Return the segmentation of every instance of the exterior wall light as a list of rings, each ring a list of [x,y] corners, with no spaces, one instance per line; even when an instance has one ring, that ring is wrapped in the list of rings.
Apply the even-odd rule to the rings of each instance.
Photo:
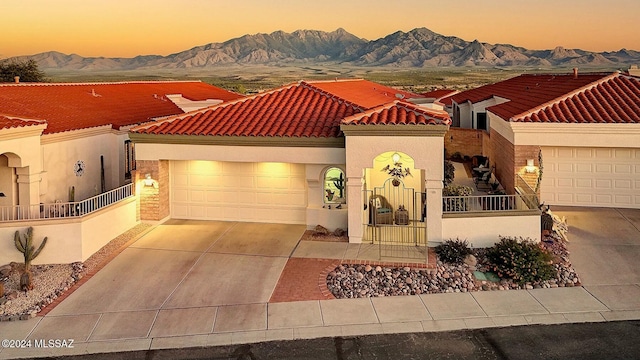
[[[400,158],[401,158],[399,154],[397,152],[392,155],[392,160],[394,164],[396,164],[400,162]]]
[[[145,187],[151,187],[158,188],[158,182],[151,178],[151,174],[147,173],[145,176],[145,178],[143,181]]]
[[[532,159],[527,159],[527,164],[525,168],[526,173],[535,173],[536,169],[536,168],[534,165],[534,160]]]

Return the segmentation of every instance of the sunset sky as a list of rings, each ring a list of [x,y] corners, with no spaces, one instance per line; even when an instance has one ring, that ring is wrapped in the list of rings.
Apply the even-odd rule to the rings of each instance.
[[[220,42],[246,34],[269,33],[278,30],[290,32],[300,29],[332,31],[340,27],[357,36],[370,40],[374,40],[399,30],[406,31],[419,27],[425,27],[444,35],[456,36],[468,41],[476,39],[490,43],[507,43],[532,49],[548,49],[557,46],[595,51],[611,51],[623,48],[640,50],[640,0],[455,0],[443,1],[421,0],[327,0],[320,1],[292,0],[254,0],[232,1],[202,0],[27,0],[2,0],[0,7],[3,17],[0,27],[0,58],[21,55],[29,55],[52,50],[86,56],[126,57],[151,54],[165,55],[213,42]]]

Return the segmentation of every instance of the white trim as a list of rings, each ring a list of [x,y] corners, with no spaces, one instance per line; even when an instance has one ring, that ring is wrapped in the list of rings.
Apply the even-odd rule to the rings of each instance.
[[[510,122],[509,124],[513,134],[513,145],[555,146],[586,147],[607,147],[640,148],[640,123],[630,124],[570,123],[572,124],[560,123],[528,123]]]
[[[40,137],[48,125],[44,122],[43,124],[37,125],[23,126],[8,128],[0,129],[0,140],[6,140],[19,139],[27,137],[37,136]]]
[[[41,140],[41,144],[43,145],[60,142],[78,139],[92,136],[112,133],[112,124],[108,124],[104,125],[81,129],[64,131],[50,134],[46,134],[42,135]],[[119,132],[119,134],[123,134],[126,132]]]
[[[207,145],[170,144],[136,143],[136,160],[204,160],[238,162],[276,162],[310,164],[345,164],[346,154],[345,148],[285,147],[241,146]]]

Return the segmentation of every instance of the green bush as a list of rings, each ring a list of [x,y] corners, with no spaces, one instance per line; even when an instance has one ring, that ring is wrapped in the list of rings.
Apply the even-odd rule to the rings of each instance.
[[[469,196],[473,193],[473,189],[471,187],[462,185],[448,185],[443,188],[443,196]]]
[[[450,239],[439,245],[434,249],[439,259],[443,262],[451,264],[461,264],[464,260],[467,255],[472,254],[472,250],[471,250],[467,241],[458,239],[454,240]]]
[[[463,198],[469,196],[473,193],[473,189],[471,187],[459,185],[450,185],[443,188],[443,196],[456,196],[461,198],[453,198],[443,199],[443,211],[456,212],[461,212],[470,210],[469,198]]]
[[[519,284],[540,282],[554,278],[557,275],[552,263],[552,255],[545,251],[536,243],[529,239],[501,237],[499,242],[487,250],[487,257],[497,275],[502,278],[508,278],[513,280]]]
[[[454,164],[450,161],[445,159],[444,164],[444,185],[446,186],[450,185],[453,181],[455,177],[455,168]]]

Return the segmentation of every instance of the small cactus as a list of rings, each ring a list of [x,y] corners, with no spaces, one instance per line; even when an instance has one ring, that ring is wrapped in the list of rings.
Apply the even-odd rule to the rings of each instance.
[[[26,270],[21,274],[20,281],[20,289],[23,291],[33,290],[33,276],[31,272],[32,271]]]
[[[19,231],[16,231],[14,237],[14,242],[16,247],[19,251],[23,253],[24,257],[25,271],[29,271],[31,264],[32,260],[36,258],[40,253],[46,244],[47,240],[47,237],[45,237],[40,245],[36,250],[33,244],[33,228],[29,227],[26,233],[21,238]]]

